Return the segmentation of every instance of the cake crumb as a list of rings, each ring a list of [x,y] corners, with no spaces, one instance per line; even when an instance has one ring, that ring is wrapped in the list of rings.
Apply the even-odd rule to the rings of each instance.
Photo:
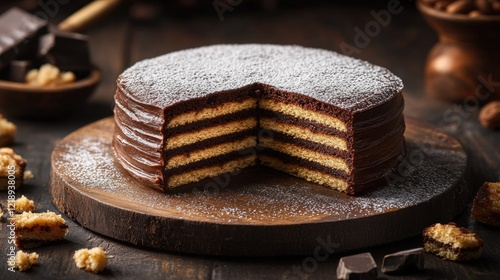
[[[23,176],[24,180],[29,180],[34,178],[34,176],[31,170],[26,170],[28,171],[25,171]]]
[[[485,182],[479,189],[473,202],[471,213],[471,217],[475,220],[482,223],[494,226],[500,227],[500,182]]]
[[[98,273],[104,270],[107,264],[107,258],[108,260],[107,253],[100,247],[95,247],[89,250],[85,248],[75,251],[73,258],[77,267],[81,269],[85,269],[86,271],[94,273]]]
[[[21,186],[24,178],[23,174],[27,163],[21,156],[15,153],[13,149],[9,148],[0,148],[0,190],[6,190],[13,187],[17,189]],[[12,180],[12,175],[14,177]]]
[[[24,212],[34,212],[35,210],[35,205],[33,200],[30,200],[23,195],[15,201],[15,213],[20,214]]]
[[[15,261],[15,268],[19,270],[20,271],[25,271],[29,269],[35,264],[36,264],[39,256],[36,252],[30,253],[25,253],[24,251],[20,250],[16,252]]]
[[[423,230],[424,244],[424,249],[426,252],[434,254],[447,260],[458,261],[468,261],[478,259],[481,255],[484,244],[481,238],[475,233],[463,227],[458,227],[455,223],[443,224],[437,223]]]
[[[17,129],[15,125],[7,120],[0,113],[0,147],[8,146],[13,143],[15,134]]]
[[[65,235],[67,234],[68,228],[63,218],[53,212],[39,213],[23,212],[22,214],[18,214],[13,217],[16,229],[14,238],[15,244],[18,248],[34,248],[46,243],[64,239]]]

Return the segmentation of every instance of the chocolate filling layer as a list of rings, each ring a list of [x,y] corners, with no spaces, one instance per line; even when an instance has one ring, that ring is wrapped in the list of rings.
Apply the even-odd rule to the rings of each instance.
[[[270,156],[275,158],[283,162],[283,163],[287,163],[300,166],[329,175],[343,179],[348,179],[349,175],[343,171],[324,166],[318,163],[309,161],[301,158],[296,157],[273,150],[271,149],[265,148],[260,151],[261,155],[262,154]]]
[[[297,118],[293,116],[283,114],[279,112],[266,110],[267,109],[259,109],[259,117],[264,117],[269,118],[275,121],[280,123],[297,125],[308,129],[312,131],[312,132],[338,136],[342,138],[347,138],[347,133],[339,131],[336,129],[319,123],[315,121],[301,118]]]
[[[471,252],[479,250],[482,246],[468,247],[454,247],[450,244],[446,244],[435,239],[425,236],[424,237],[424,243],[428,242],[433,244],[445,250],[447,250],[457,254]]]
[[[251,154],[255,152],[255,148],[249,148],[247,149],[239,150],[218,156],[199,161],[189,164],[170,169],[165,170],[164,173],[168,179],[169,175],[170,176],[188,172],[194,170],[206,167],[221,165],[227,162],[240,158],[246,157]]]
[[[213,108],[224,103],[231,102],[236,102],[245,100],[249,98],[255,98],[260,97],[260,91],[257,91],[257,88],[255,84],[253,84],[237,89],[213,93],[207,95],[203,97],[190,99],[191,100],[182,101],[165,108],[164,113],[166,123],[168,123],[172,117],[184,113],[194,111],[198,111],[202,109],[209,108]]]
[[[235,133],[212,138],[201,141],[191,144],[169,150],[165,152],[166,156],[166,160],[174,156],[184,154],[188,154],[195,151],[212,147],[221,144],[241,140],[250,136],[255,136],[257,132],[257,128],[253,129],[247,130]]]
[[[282,142],[289,143],[302,147],[306,148],[310,150],[328,155],[336,156],[342,158],[351,166],[353,161],[350,159],[351,153],[344,151],[340,150],[314,142],[310,141],[300,138],[294,138],[282,133],[275,131],[263,129],[259,129],[259,136],[261,137],[275,139]]]
[[[191,132],[204,129],[205,128],[219,125],[234,121],[246,119],[256,115],[256,109],[248,109],[228,114],[213,118],[203,120],[191,123],[173,128],[167,129],[164,133],[165,137],[170,137],[176,135],[182,134],[187,132]]]

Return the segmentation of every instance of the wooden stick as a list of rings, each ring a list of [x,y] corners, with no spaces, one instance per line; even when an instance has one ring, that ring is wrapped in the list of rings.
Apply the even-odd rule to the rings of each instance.
[[[76,32],[82,31],[84,29],[98,18],[102,16],[112,9],[116,7],[120,2],[120,0],[95,0],[82,8],[70,16],[60,23],[59,23],[58,27],[60,30]]]

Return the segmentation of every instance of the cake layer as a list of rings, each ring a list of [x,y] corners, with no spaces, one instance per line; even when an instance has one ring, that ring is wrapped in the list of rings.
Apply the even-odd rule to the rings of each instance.
[[[277,122],[288,124],[292,123],[299,126],[309,129],[313,132],[326,134],[334,136],[338,136],[340,138],[344,138],[348,137],[349,133],[340,131],[332,127],[318,123],[318,122],[299,117],[288,115],[275,111],[264,109],[259,108],[258,114],[260,118],[271,119]],[[286,104],[282,106],[287,106]]]
[[[296,176],[307,180],[313,182],[331,187],[340,191],[346,191],[348,187],[348,184],[346,180],[337,177],[313,170],[303,166],[288,162],[284,162],[278,158],[267,155],[260,155],[259,159],[262,164],[270,167]]]
[[[167,169],[164,172],[165,176],[170,177],[179,174],[189,172],[189,171],[209,166],[218,165],[222,164],[226,162],[232,161],[238,158],[245,157],[248,155],[256,155],[254,146],[251,148],[241,149],[224,154],[194,162],[186,165],[177,166],[173,168]]]
[[[209,119],[218,117],[230,114],[234,112],[247,110],[249,109],[256,108],[257,104],[257,100],[254,98],[250,98],[245,100],[236,102],[229,102],[223,103],[215,107],[205,108],[198,110],[182,113],[170,119],[167,125],[167,128],[172,128],[194,122]]]
[[[328,167],[316,162],[310,161],[271,149],[266,148],[259,151],[258,158],[260,161],[261,157],[272,157],[278,159],[282,162],[304,167],[308,169],[316,171],[320,173],[341,179],[345,179],[346,180],[350,178],[349,174],[341,170]]]
[[[299,105],[291,104],[288,102],[281,102],[269,99],[264,98],[259,101],[259,108],[270,111],[274,111],[285,115],[292,116],[298,119],[304,119],[315,122],[319,124],[331,127],[339,131],[346,132],[347,128],[345,123],[339,119],[330,115],[320,112],[305,109]]]
[[[315,133],[309,129],[296,125],[283,123],[275,119],[265,117],[260,119],[259,122],[261,128],[272,131],[276,131],[290,136],[299,138],[311,141],[340,150],[346,151],[348,150],[347,143],[345,140],[339,137],[327,135],[322,133]]]
[[[255,147],[257,143],[256,136],[251,136],[238,141],[224,143],[209,147],[204,149],[194,150],[188,153],[182,154],[168,158],[168,160],[165,168],[168,170],[174,168],[195,162],[230,153],[236,151]]]
[[[233,122],[250,118],[256,118],[256,111],[253,109],[248,109],[246,110],[233,112],[213,118],[206,119],[200,120],[187,124],[173,128],[167,129],[164,132],[165,137],[170,138],[180,134],[188,133],[207,129],[209,127],[226,124],[229,122]]]
[[[281,133],[276,131],[261,129],[259,134],[260,138],[270,138],[279,141],[293,144],[315,152],[320,153],[331,156],[335,156],[341,158],[350,164],[347,165],[352,166],[351,162],[350,153],[346,151],[335,149],[331,147],[297,137],[293,138],[286,134]]]
[[[243,131],[257,127],[257,118],[251,117],[243,120],[234,121],[210,127],[200,130],[181,134],[168,138],[165,148],[167,150],[180,147],[186,145],[192,144],[207,139],[218,137],[225,135]]]
[[[217,176],[226,173],[232,172],[254,165],[256,161],[256,155],[246,155],[246,156],[229,161],[224,162],[217,164],[207,166],[187,172],[171,176],[168,178],[167,187],[171,189],[180,186],[207,178]]]
[[[264,137],[259,139],[259,145],[265,148],[271,149],[288,155],[306,160],[320,164],[326,167],[337,169],[349,174],[351,173],[350,168],[344,159],[334,156],[310,150],[301,146],[270,138]]]

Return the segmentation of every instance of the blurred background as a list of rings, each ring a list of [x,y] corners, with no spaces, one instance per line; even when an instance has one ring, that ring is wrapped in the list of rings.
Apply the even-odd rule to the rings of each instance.
[[[424,60],[401,60],[405,57],[424,57],[437,37],[424,23],[417,10],[414,1],[395,1],[401,13],[391,15],[390,22],[385,26],[379,25],[379,29],[373,28],[372,32],[360,47],[356,47],[357,26],[361,31],[365,29],[366,25],[375,20],[373,13],[387,9],[388,1],[342,1],[254,0],[210,1],[194,0],[160,1],[150,0],[142,1],[124,0],[114,9],[88,26],[83,32],[89,35],[93,63],[101,69],[103,75],[101,84],[91,100],[102,103],[112,103],[114,80],[127,67],[137,61],[177,50],[211,44],[226,43],[261,43],[296,44],[333,50],[354,56],[388,68],[405,81],[407,94],[416,94],[420,87]],[[6,0],[0,2],[0,8],[2,12],[12,6],[17,6],[38,15],[49,14],[48,19],[51,23],[57,24],[91,1],[23,0],[18,1]]]

